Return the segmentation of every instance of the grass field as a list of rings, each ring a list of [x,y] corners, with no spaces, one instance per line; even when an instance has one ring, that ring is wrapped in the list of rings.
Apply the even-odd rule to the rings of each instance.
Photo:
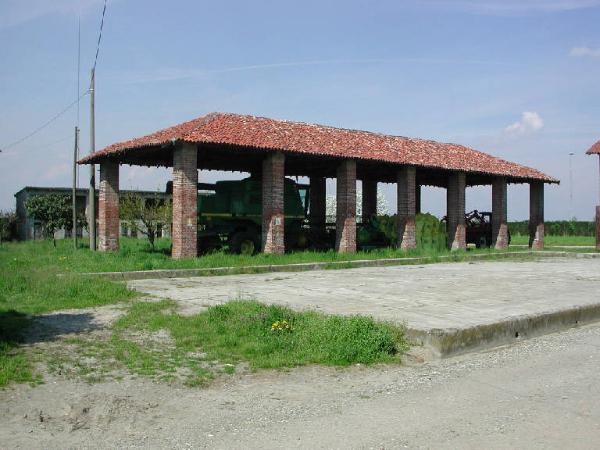
[[[591,236],[545,236],[545,245],[550,246],[595,246],[595,237]],[[511,245],[527,245],[529,241],[529,237],[525,235],[513,235],[511,238]]]
[[[159,240],[154,251],[145,239],[121,238],[121,251],[114,253],[92,252],[82,243],[77,250],[73,249],[71,241],[59,240],[55,249],[50,241],[30,241],[19,243],[3,243],[0,247],[0,269],[3,275],[0,279],[0,311],[14,311],[22,313],[38,313],[67,308],[80,308],[108,304],[130,299],[133,295],[124,285],[110,282],[106,280],[81,277],[77,273],[161,269],[234,267],[317,262],[339,262],[366,259],[394,258],[410,256],[428,256],[433,263],[441,256],[451,254],[453,260],[459,261],[467,255],[476,254],[495,254],[502,252],[491,249],[471,249],[467,252],[453,252],[422,249],[407,251],[390,248],[352,254],[340,254],[333,251],[319,252],[307,251],[276,255],[261,254],[246,256],[217,253],[185,260],[172,260],[169,254],[170,241],[166,239]],[[581,245],[593,243],[592,238],[583,237],[563,238],[548,236],[546,242],[550,245]],[[527,242],[526,237],[514,236],[513,243]]]
[[[301,251],[288,253],[284,255],[258,254],[252,256],[234,255],[223,252],[219,252],[192,259],[174,260],[169,255],[170,239],[161,239],[157,241],[154,252],[145,239],[121,238],[121,248],[117,253],[91,252],[83,243],[77,251],[73,249],[71,241],[57,240],[57,248],[52,247],[52,241],[30,241],[19,243],[7,243],[0,245],[0,264],[10,264],[17,270],[35,267],[51,268],[54,273],[73,273],[144,270],[161,269],[236,267],[252,265],[266,265],[320,262],[333,262],[369,259],[394,258],[412,256],[425,256],[433,258],[452,253],[447,250],[440,251],[429,249],[421,249],[406,251],[390,248],[358,252],[354,254],[341,254],[334,251]],[[481,253],[496,253],[494,249],[471,249],[468,254]],[[458,259],[467,253],[458,251],[451,254]]]
[[[31,381],[35,379],[30,362],[19,345],[30,322],[26,315],[68,308],[79,308],[114,303],[133,298],[135,294],[127,289],[125,285],[110,282],[106,280],[86,278],[77,275],[70,269],[66,269],[64,265],[68,258],[66,242],[61,242],[56,250],[52,246],[51,242],[32,242],[30,243],[5,243],[0,246],[0,319],[0,386],[6,385],[10,381]]]
[[[58,241],[55,249],[51,241],[32,241],[20,243],[3,243],[0,247],[0,270],[3,275],[0,280],[0,387],[12,381],[23,382],[36,380],[30,360],[19,345],[30,322],[28,315],[58,310],[111,304],[131,300],[136,295],[123,284],[97,278],[81,277],[78,273],[90,271],[136,270],[159,268],[239,266],[253,264],[283,264],[292,262],[329,261],[400,256],[402,252],[390,250],[341,256],[334,252],[305,252],[279,256],[271,255],[260,255],[245,257],[220,253],[192,260],[173,261],[168,254],[170,243],[167,239],[159,241],[156,251],[152,251],[146,240],[122,239],[121,251],[116,254],[93,252],[83,246],[75,250],[69,241]],[[129,349],[127,355],[136,355],[135,344],[128,343]],[[313,354],[312,362],[324,362]],[[181,319],[179,329],[187,323],[185,319]],[[266,362],[257,362],[257,367],[264,367]],[[239,356],[248,357],[248,353]]]
[[[177,261],[169,257],[170,240],[160,239],[153,252],[146,240],[123,238],[121,242],[121,250],[116,253],[92,252],[82,243],[76,251],[69,240],[58,241],[56,249],[50,241],[31,241],[20,243],[4,243],[0,245],[0,339],[0,387],[10,381],[31,381],[35,379],[29,362],[18,345],[30,320],[26,315],[70,308],[82,308],[128,301],[136,296],[123,284],[97,278],[79,276],[84,272],[97,272],[160,269],[234,267],[254,265],[270,265],[309,262],[336,262],[363,259],[393,258],[411,256],[426,256],[434,263],[441,255],[449,255],[450,251],[416,250],[407,252],[391,248],[353,254],[339,254],[333,251],[323,252],[298,252],[281,255],[268,255],[242,256],[217,253],[197,258]],[[490,249],[472,249],[467,252],[452,252],[452,260],[460,261],[470,254],[485,253],[493,255],[500,252]],[[559,242],[563,245],[589,244],[589,238],[556,241],[548,237],[547,244]],[[514,236],[514,243],[519,242],[520,237]]]

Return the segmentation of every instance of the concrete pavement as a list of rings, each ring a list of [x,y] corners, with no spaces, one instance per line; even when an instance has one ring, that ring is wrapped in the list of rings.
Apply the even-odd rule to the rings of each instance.
[[[576,325],[600,318],[600,259],[560,258],[545,258],[537,261],[504,261],[452,263],[406,266],[376,267],[289,273],[139,280],[129,281],[128,285],[139,291],[176,300],[187,313],[197,312],[207,306],[225,302],[231,299],[255,299],[263,302],[281,304],[300,309],[313,309],[333,314],[361,314],[406,325],[415,337],[439,347],[438,352],[448,354],[485,345],[498,345],[514,339]]]

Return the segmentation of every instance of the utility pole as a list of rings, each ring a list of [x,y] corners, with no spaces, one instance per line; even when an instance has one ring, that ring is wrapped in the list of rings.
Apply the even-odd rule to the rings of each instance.
[[[573,183],[572,162],[572,158],[574,154],[575,153],[571,152],[569,154],[569,216],[568,220],[572,220],[573,218]]]
[[[96,219],[95,196],[95,164],[90,164],[90,176],[88,196],[88,218],[89,242],[90,249],[95,252],[96,248]],[[90,94],[90,154],[95,152],[95,106],[94,102],[95,92],[95,69],[92,69],[91,73]]]
[[[79,144],[79,129],[76,125],[75,130],[75,141],[74,145],[73,166],[73,174],[72,197],[72,234],[74,249],[77,250],[77,222],[76,201],[77,179],[77,160]]]

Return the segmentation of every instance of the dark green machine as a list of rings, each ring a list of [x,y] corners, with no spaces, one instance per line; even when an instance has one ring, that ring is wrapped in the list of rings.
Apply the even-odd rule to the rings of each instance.
[[[240,254],[253,254],[260,251],[262,243],[262,183],[260,178],[249,177],[242,180],[230,181],[220,181],[214,184],[198,183],[197,213],[198,217],[198,254],[204,254],[227,247],[230,252]],[[312,229],[309,225],[308,217],[309,207],[309,185],[297,183],[291,179],[284,178],[284,214],[285,248],[289,250],[309,248],[323,250],[333,248],[335,244],[335,224],[329,223]],[[380,230],[376,217],[372,217],[357,226],[357,242],[359,248],[365,250],[387,246],[391,243]],[[172,182],[167,183],[167,192],[172,193]]]
[[[260,250],[262,238],[262,184],[259,178],[250,177],[239,181],[221,181],[214,184],[198,184],[198,241],[199,253],[205,253],[227,246],[232,253],[252,254]],[[284,179],[284,220],[286,248],[306,248],[308,244],[307,232],[305,229],[308,212],[308,186],[299,184],[288,178]]]

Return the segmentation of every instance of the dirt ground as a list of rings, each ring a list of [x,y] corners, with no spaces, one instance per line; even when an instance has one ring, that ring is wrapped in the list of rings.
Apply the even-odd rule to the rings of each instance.
[[[435,362],[421,363],[414,360],[403,366],[354,367],[343,369],[308,367],[285,371],[264,371],[221,376],[207,387],[190,388],[178,383],[165,383],[123,374],[91,385],[77,377],[44,369],[45,382],[38,386],[19,385],[0,391],[0,448],[40,448],[384,448],[594,448],[600,440],[600,324],[520,342],[508,347]],[[64,311],[42,317],[29,344],[34,351],[53,352],[69,336],[100,336],[121,311],[121,307],[106,307],[82,311]]]

